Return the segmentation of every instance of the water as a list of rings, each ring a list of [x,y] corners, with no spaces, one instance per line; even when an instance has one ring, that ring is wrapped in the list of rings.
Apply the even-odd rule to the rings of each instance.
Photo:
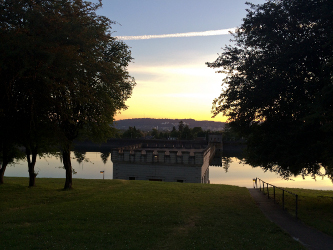
[[[265,172],[260,168],[254,168],[247,164],[240,163],[239,159],[235,157],[230,157],[229,167],[218,167],[210,166],[209,171],[210,184],[225,184],[251,188],[253,185],[253,178],[257,177],[273,185],[280,187],[305,188],[310,189],[333,190],[333,185],[330,179],[326,177],[323,178],[319,177],[315,180],[309,176],[304,179],[300,176],[292,178],[292,180],[284,180],[277,174],[269,171]],[[87,160],[78,163],[73,154],[72,155],[72,166],[76,173],[72,178],[95,179],[103,179],[103,174],[99,173],[104,170],[104,179],[113,179],[113,165],[109,156],[106,163],[103,163],[100,152],[87,152],[85,155]],[[60,159],[53,156],[38,159],[36,163],[35,170],[38,173],[37,178],[65,178],[65,171],[62,166]],[[5,176],[18,177],[28,177],[28,169],[26,161],[20,161],[15,164],[7,167],[5,172]]]
[[[317,176],[315,181],[311,176],[307,176],[303,180],[302,176],[292,177],[288,180],[285,180],[276,173],[269,171],[265,172],[259,167],[254,168],[247,164],[240,163],[239,159],[235,157],[230,157],[231,163],[229,163],[229,167],[226,171],[223,167],[214,167],[210,166],[210,184],[222,184],[235,185],[249,188],[253,187],[253,178],[259,178],[271,184],[279,187],[300,188],[310,189],[329,190],[333,190],[333,186],[332,182],[329,178],[325,176],[324,178]]]
[[[73,174],[73,178],[92,179],[102,179],[103,175],[99,171],[104,171],[104,179],[113,179],[113,165],[109,156],[105,165],[104,163],[103,163],[100,152],[87,152],[85,155],[87,159],[80,163],[76,160],[73,153],[71,154],[72,160],[72,166],[76,173]],[[65,178],[65,171],[61,162],[60,158],[53,156],[42,158],[37,160],[35,167],[35,171],[37,174],[37,178]],[[20,177],[28,177],[28,169],[26,161],[20,161],[12,165],[7,167],[5,172],[5,176]]]

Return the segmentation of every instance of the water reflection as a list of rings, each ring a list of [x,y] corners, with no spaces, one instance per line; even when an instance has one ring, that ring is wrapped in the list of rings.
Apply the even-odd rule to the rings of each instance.
[[[72,152],[72,166],[74,171],[73,178],[94,179],[102,179],[103,175],[99,173],[104,170],[104,175],[105,179],[113,179],[113,165],[111,161],[110,156],[103,155],[103,158],[100,152]],[[65,171],[62,164],[60,157],[54,156],[50,156],[43,157],[37,160],[35,170],[38,173],[37,178],[65,178]],[[5,176],[22,177],[28,177],[28,170],[26,161],[22,160],[8,166],[5,172]]]
[[[101,152],[101,158],[104,164],[106,164],[111,155],[110,152]]]
[[[333,190],[333,185],[330,179],[326,176],[324,176],[315,180],[310,176],[303,176],[294,177],[289,180],[284,179],[276,173],[269,170],[265,172],[259,167],[254,168],[248,164],[243,163],[239,158],[231,156],[225,156],[216,160],[221,163],[219,166],[209,166],[209,176],[211,184],[223,184],[234,185],[244,187],[253,187],[253,183],[252,179],[256,177],[260,178],[265,181],[280,187],[289,187],[314,189]],[[105,179],[113,179],[113,165],[110,158],[110,153],[104,152],[84,152],[74,154],[74,151],[72,154],[72,165],[76,173],[72,178],[95,179],[100,179],[104,178],[100,171],[105,171]],[[65,171],[63,168],[60,158],[55,156],[49,156],[37,160],[35,169],[38,174],[36,178],[65,178]],[[28,177],[28,170],[26,161],[22,160],[13,165],[8,166],[4,176]],[[77,158],[74,156],[80,156]]]
[[[218,167],[216,166],[210,166],[210,182],[213,184],[223,184],[234,185],[251,188],[253,185],[252,179],[257,177],[269,183],[280,187],[301,188],[312,189],[333,190],[333,185],[331,180],[327,176],[317,177],[315,180],[313,176],[304,176],[290,177],[289,179],[285,179],[272,169],[264,171],[261,167],[253,167],[250,165],[245,163],[237,157],[222,157],[222,165]],[[321,171],[325,171],[323,168]]]
[[[89,162],[89,159],[86,158],[86,152],[76,151],[74,151],[74,155],[76,159],[76,160],[80,165],[83,161],[88,162]]]

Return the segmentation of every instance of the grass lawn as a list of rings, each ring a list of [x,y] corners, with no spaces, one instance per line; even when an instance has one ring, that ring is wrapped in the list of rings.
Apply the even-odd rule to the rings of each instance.
[[[298,195],[298,218],[307,224],[333,237],[333,191],[312,190],[306,189],[288,188],[284,188],[287,190]],[[285,206],[288,211],[293,215],[295,215],[295,196],[285,192]],[[282,191],[276,188],[276,200],[282,207]],[[273,189],[269,187],[270,197],[274,198],[273,197]]]
[[[303,249],[302,246],[281,230],[274,224],[267,220],[254,203],[247,189],[233,186],[139,181],[73,179],[74,190],[62,191],[64,179],[36,179],[36,187],[28,188],[28,178],[19,178],[5,177],[5,184],[0,186],[0,249],[163,249]]]

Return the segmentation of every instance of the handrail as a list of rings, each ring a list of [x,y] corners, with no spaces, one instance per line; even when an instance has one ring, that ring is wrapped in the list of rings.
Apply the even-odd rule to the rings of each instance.
[[[257,178],[253,179],[253,184],[254,188],[258,188],[258,179],[259,181],[259,188],[261,192],[261,189],[264,195],[265,193],[265,183],[266,185],[267,194],[268,198],[270,198],[270,194],[269,191],[268,186],[272,186],[273,188],[273,197],[275,203],[275,190],[276,188],[282,190],[282,205],[284,210],[285,208],[285,198],[284,200],[285,194],[284,196],[285,192],[295,196],[295,217],[298,218],[298,195],[289,191],[271,184],[264,181],[259,178],[255,177]],[[261,185],[261,181],[262,183],[262,188]]]

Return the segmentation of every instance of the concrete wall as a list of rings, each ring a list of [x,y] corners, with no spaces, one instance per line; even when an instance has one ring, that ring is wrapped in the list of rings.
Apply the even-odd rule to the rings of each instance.
[[[113,179],[123,179],[127,180],[131,179],[140,180],[157,180],[169,182],[175,182],[198,183],[202,183],[201,176],[201,166],[191,166],[173,165],[151,164],[134,164],[118,163],[113,165]]]
[[[171,149],[154,149],[131,147],[133,148],[123,148],[118,150],[113,150],[111,156],[113,163],[121,162],[144,163],[151,163],[172,164],[199,165],[203,165],[205,159],[209,158],[210,154],[210,146],[205,149],[191,149],[187,150]]]
[[[209,134],[208,137],[208,142],[211,143],[222,143],[222,134]]]
[[[141,145],[134,145],[130,147],[116,149],[112,151],[111,158],[113,162],[113,179],[120,179],[151,180],[171,181],[172,182],[177,181],[193,183],[209,183],[209,162],[211,155],[212,147],[207,147],[204,149],[196,149],[192,148],[188,149],[180,148],[140,148]]]

